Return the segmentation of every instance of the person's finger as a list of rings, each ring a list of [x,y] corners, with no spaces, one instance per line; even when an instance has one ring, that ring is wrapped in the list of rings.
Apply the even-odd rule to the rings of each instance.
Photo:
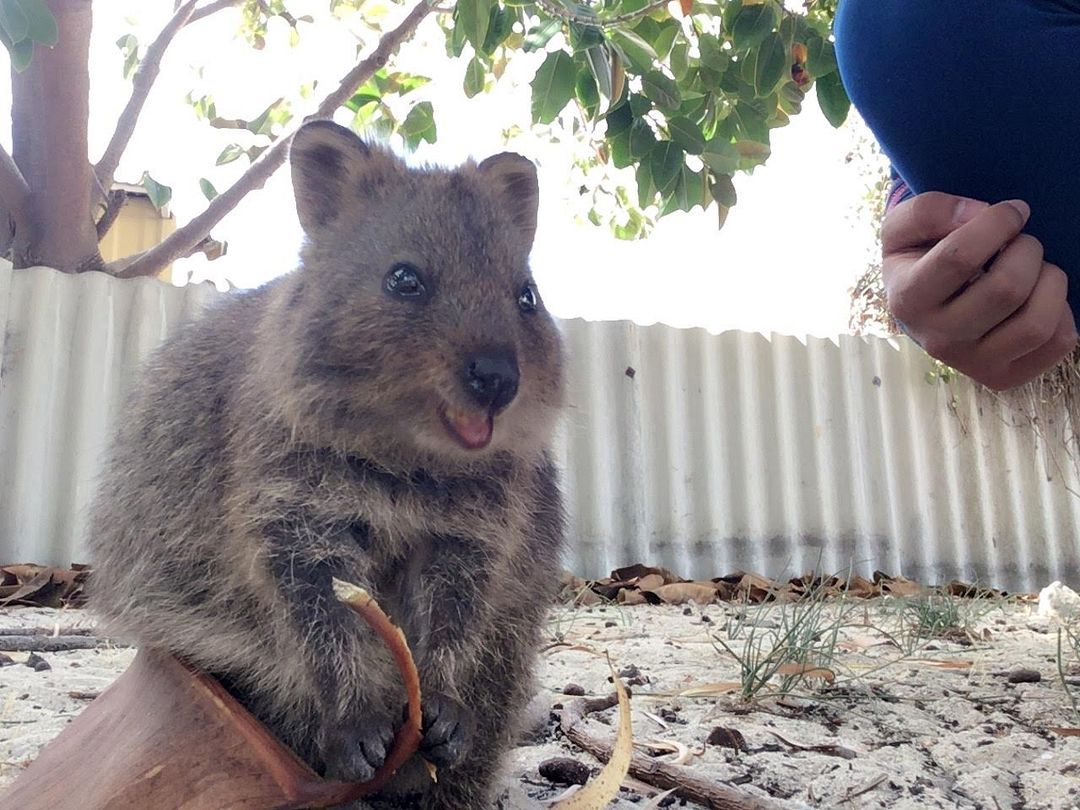
[[[986,272],[978,275],[974,281],[944,306],[942,315],[952,327],[952,334],[960,340],[976,340],[986,335],[1024,307],[1040,279],[1043,269],[1043,246],[1035,237],[1022,234],[1008,244],[992,262]]]
[[[882,245],[885,254],[934,244],[987,208],[989,203],[939,192],[925,192],[901,203],[888,213],[882,225]]]
[[[987,334],[981,342],[980,349],[1003,362],[1012,362],[1031,355],[1059,338],[1063,322],[1075,331],[1075,326],[1067,299],[1068,280],[1066,274],[1055,265],[1044,264],[1036,284],[1026,302],[1008,319]]]
[[[1053,337],[1046,343],[1034,351],[1015,360],[1008,364],[1003,371],[980,378],[974,377],[980,382],[996,390],[1004,390],[1022,385],[1036,379],[1041,375],[1053,368],[1064,359],[1077,347],[1077,333],[1071,310],[1066,309],[1062,314]]]
[[[1026,223],[1030,210],[1023,201],[1008,201],[990,207],[937,243],[910,269],[911,276],[907,281],[909,296],[916,299],[910,304],[924,310],[945,303],[973,279],[997,253],[1018,235]]]

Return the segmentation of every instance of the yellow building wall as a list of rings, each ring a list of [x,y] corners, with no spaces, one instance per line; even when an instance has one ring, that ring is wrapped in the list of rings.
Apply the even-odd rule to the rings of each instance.
[[[117,260],[148,249],[159,243],[177,229],[175,219],[171,213],[164,217],[146,198],[134,196],[129,198],[121,210],[116,220],[100,244],[100,248],[103,259],[107,262]],[[172,266],[168,265],[159,275],[162,280],[171,283]]]

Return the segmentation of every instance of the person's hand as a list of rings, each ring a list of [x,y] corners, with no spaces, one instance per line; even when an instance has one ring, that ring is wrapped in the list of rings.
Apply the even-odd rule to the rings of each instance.
[[[1067,276],[1060,268],[1043,260],[1043,247],[1037,239],[1021,233],[1031,211],[1025,202],[1011,201],[994,204],[928,191],[902,203],[888,213],[883,226],[883,275],[889,308],[904,330],[934,357],[992,389],[1002,390],[1026,383],[1057,364],[1076,347],[1078,338],[1073,314],[1067,302]]]

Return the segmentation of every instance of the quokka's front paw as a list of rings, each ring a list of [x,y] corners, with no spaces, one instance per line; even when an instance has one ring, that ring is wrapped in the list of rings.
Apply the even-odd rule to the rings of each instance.
[[[320,743],[323,759],[327,767],[327,776],[345,781],[369,781],[384,763],[390,751],[397,725],[387,718],[381,718],[374,714],[358,720],[335,721],[324,728]]]
[[[472,711],[446,695],[434,694],[424,694],[422,708],[422,730],[423,736],[419,751],[425,759],[440,768],[450,767],[461,761],[470,747],[474,730],[475,721]]]

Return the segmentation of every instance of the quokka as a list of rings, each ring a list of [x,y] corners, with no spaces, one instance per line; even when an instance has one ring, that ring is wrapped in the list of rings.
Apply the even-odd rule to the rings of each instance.
[[[505,153],[451,170],[410,168],[391,153],[328,121],[302,126],[290,147],[297,212],[306,237],[298,269],[256,290],[236,295],[185,329],[152,359],[122,422],[96,504],[91,533],[94,574],[91,602],[111,632],[174,654],[222,680],[257,717],[323,775],[364,781],[380,766],[402,715],[405,696],[391,658],[364,622],[332,596],[332,576],[366,587],[402,628],[416,657],[425,699],[422,756],[440,767],[436,784],[415,756],[374,801],[421,808],[485,808],[492,799],[498,768],[531,692],[530,673],[549,594],[524,595],[514,582],[553,583],[564,536],[560,494],[548,447],[563,399],[563,353],[556,325],[543,306],[528,267],[539,205],[535,166],[520,155]]]

